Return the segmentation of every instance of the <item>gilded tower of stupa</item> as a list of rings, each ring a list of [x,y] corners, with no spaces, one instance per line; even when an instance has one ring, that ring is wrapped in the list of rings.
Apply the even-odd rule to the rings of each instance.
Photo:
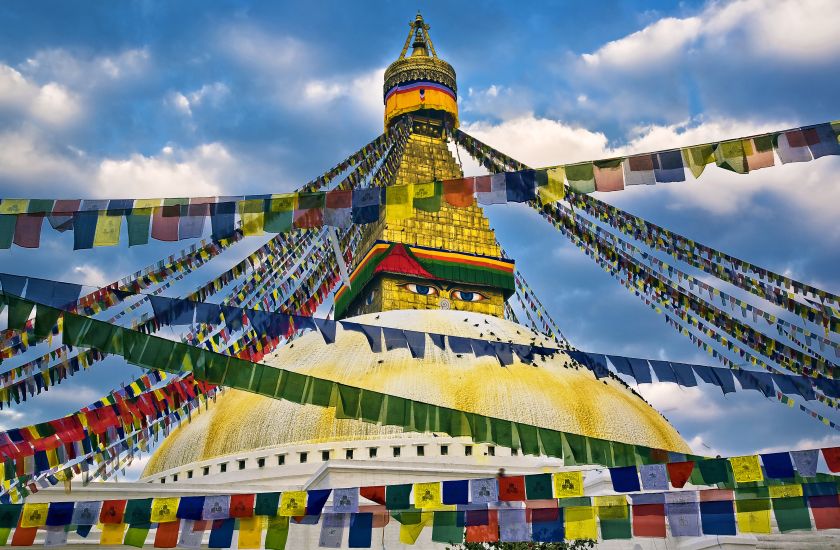
[[[412,131],[404,149],[394,185],[414,183],[414,210],[398,219],[384,215],[367,229],[353,263],[349,282],[335,292],[336,317],[370,325],[440,334],[550,345],[549,339],[502,317],[505,301],[514,291],[513,262],[503,257],[487,219],[471,197],[455,208],[442,198],[437,186],[456,185],[463,174],[447,144],[447,132],[458,125],[457,88],[454,69],[437,55],[422,18],[416,16],[400,57],[386,70],[384,90],[386,129],[404,117],[411,117]],[[224,483],[245,478],[281,488],[310,487],[329,481],[333,487],[382,483],[380,472],[390,471],[393,477],[438,479],[451,475],[494,474],[499,467],[530,472],[559,464],[556,459],[520,456],[515,448],[500,449],[461,438],[336,417],[336,408],[304,405],[233,390],[226,391],[211,408],[174,431],[149,460],[142,480],[152,482]],[[268,364],[362,388],[475,413],[573,433],[683,452],[690,450],[677,432],[657,411],[614,379],[597,380],[589,370],[575,368],[562,352],[534,365],[517,360],[503,368],[495,357],[462,354],[428,345],[425,357],[414,357],[404,347],[373,352],[364,334],[339,327],[334,343],[327,345],[318,333],[307,333],[265,359]],[[441,202],[423,210],[424,200]]]

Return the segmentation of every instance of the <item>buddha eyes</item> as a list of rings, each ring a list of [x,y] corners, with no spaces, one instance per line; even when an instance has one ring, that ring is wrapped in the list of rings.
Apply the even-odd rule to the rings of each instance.
[[[477,292],[460,290],[452,290],[451,295],[454,299],[467,302],[479,302],[485,300],[486,298],[485,296]]]
[[[439,289],[433,286],[411,283],[407,283],[399,286],[417,295],[428,296],[435,296],[440,294]],[[488,299],[484,295],[478,292],[453,289],[450,293],[451,297],[456,300],[467,302],[478,302]]]
[[[438,294],[438,289],[430,286],[411,283],[401,285],[409,291],[415,294],[426,296],[432,296]]]

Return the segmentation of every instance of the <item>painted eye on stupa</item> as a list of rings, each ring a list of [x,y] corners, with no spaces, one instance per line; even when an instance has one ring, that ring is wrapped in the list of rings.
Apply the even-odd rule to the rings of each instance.
[[[412,283],[402,284],[401,286],[410,292],[420,295],[427,296],[433,296],[438,294],[438,289],[434,287],[430,286]]]
[[[477,292],[461,290],[453,290],[450,295],[455,299],[462,301],[469,302],[478,302],[483,301],[487,299],[483,294]]]

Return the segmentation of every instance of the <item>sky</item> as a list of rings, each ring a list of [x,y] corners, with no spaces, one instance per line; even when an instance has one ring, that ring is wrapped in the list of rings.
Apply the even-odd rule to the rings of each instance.
[[[382,78],[385,67],[398,56],[415,11],[421,9],[439,54],[457,69],[462,129],[529,165],[545,166],[707,142],[840,118],[836,97],[840,79],[840,3],[833,0],[623,1],[595,2],[468,2],[462,1],[372,2],[348,7],[347,2],[45,2],[7,1],[0,4],[0,191],[0,198],[129,198],[274,193],[295,189],[382,132]],[[830,157],[739,176],[710,166],[699,180],[598,194],[599,198],[720,250],[835,293],[840,293],[840,186],[837,181],[840,158]],[[499,238],[575,347],[589,351],[715,364],[524,205],[505,205],[486,209]],[[642,384],[638,390],[671,421],[697,453],[735,454],[840,443],[840,434],[799,412],[748,391],[723,397],[714,386],[684,389],[672,384]],[[72,239],[45,228],[41,249],[0,251],[2,271],[102,286],[183,248],[188,242],[72,251]],[[2,429],[56,417],[85,405],[139,373],[114,358],[74,378],[27,405],[0,414]],[[227,267],[264,242],[250,237],[216,262]],[[204,282],[206,275],[197,273],[170,294]]]

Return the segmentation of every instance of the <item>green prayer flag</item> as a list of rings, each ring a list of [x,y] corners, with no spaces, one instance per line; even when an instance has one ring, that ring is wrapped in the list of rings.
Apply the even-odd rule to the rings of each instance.
[[[722,168],[741,174],[749,172],[746,158],[751,152],[751,147],[748,140],[732,140],[730,141],[720,142],[715,149],[715,160],[717,165]],[[749,147],[749,151],[745,148],[745,144]]]
[[[682,153],[684,163],[690,170],[695,178],[699,178],[708,164],[714,161],[714,146],[710,144],[683,148]]]
[[[34,307],[34,303],[6,294],[8,307],[8,329],[23,330],[28,319]]]
[[[547,456],[561,458],[563,455],[562,439],[560,433],[556,431],[544,428],[538,428],[538,432],[542,449]]]
[[[592,463],[599,464],[610,467],[614,465],[612,453],[612,448],[609,441],[594,438],[586,438]]]
[[[565,175],[571,189],[576,192],[581,193],[590,193],[595,191],[594,168],[591,162],[565,166]]]
[[[537,456],[540,455],[540,450],[539,439],[537,429],[535,426],[518,423],[515,425],[519,438],[520,446],[524,454]]]
[[[324,407],[330,406],[332,391],[334,384],[332,381],[309,377],[309,385],[307,389],[307,394],[306,403]]]
[[[280,497],[280,492],[270,492],[268,493],[257,493],[255,502],[254,513],[256,515],[273,517],[277,515]]]
[[[512,423],[507,420],[497,419],[491,419],[492,437],[493,442],[500,446],[507,447],[512,447]]]
[[[587,451],[586,437],[577,434],[561,433],[563,449],[564,466],[574,466],[580,464],[591,464],[592,462]]]
[[[359,403],[362,391],[358,388],[338,384],[338,398],[336,410],[336,417],[344,419],[351,418],[358,418]]]
[[[435,511],[434,514],[432,534],[432,541],[449,544],[458,544],[464,542],[464,536],[465,514],[463,511]]]
[[[271,550],[284,550],[286,545],[289,529],[289,517],[285,516],[277,516],[269,518],[268,527],[264,543],[264,548]]]
[[[524,475],[525,483],[526,496],[528,500],[545,499],[553,499],[553,484],[551,474],[546,473],[543,474]]]
[[[0,504],[0,528],[9,528],[16,527],[22,510],[23,504]]]
[[[380,414],[382,410],[383,400],[383,394],[362,389],[360,403],[360,411],[361,417],[364,421],[376,423],[380,421]]]
[[[599,519],[601,531],[601,537],[606,540],[628,539],[632,538],[631,525],[631,521],[629,513],[626,518],[608,518],[600,517]]]
[[[34,328],[35,339],[42,340],[48,337],[52,330],[56,325],[61,314],[61,310],[43,305],[37,305]]]
[[[160,205],[160,199],[139,199],[134,201],[134,205],[127,213],[126,217],[129,240],[129,246],[148,244],[149,238],[152,212],[154,207]]]
[[[696,463],[695,472],[699,470],[700,476],[700,485],[712,485],[727,481],[728,475],[728,461],[725,459],[711,459],[709,460],[702,460]]]
[[[144,524],[130,524],[126,532],[123,543],[125,545],[141,548],[144,546],[149,531],[151,526],[149,522]]]
[[[414,185],[414,192],[413,205],[416,209],[428,212],[438,212],[441,206],[442,186],[441,182],[437,181],[428,183]]]
[[[406,399],[400,397],[388,395],[390,396],[386,396],[385,409],[385,414],[384,423],[388,425],[403,426],[407,426],[407,418],[408,404]]]
[[[573,507],[580,507],[591,506],[591,497],[585,496],[581,497],[576,497],[562,498],[558,499],[558,505],[560,508]]]
[[[12,214],[0,214],[0,249],[9,249],[13,241],[16,224],[17,220],[17,216]]]
[[[152,501],[151,497],[146,499],[131,499],[127,501],[126,507],[124,513],[124,522],[133,525],[137,525],[148,524],[151,520],[151,513]]]
[[[6,546],[8,542],[8,539],[11,533],[12,527],[2,527],[0,530],[0,546]]]
[[[809,511],[804,497],[800,496],[795,497],[777,498],[771,499],[774,514],[779,531],[783,533],[796,530],[811,530],[812,526]]]
[[[281,377],[280,387],[277,391],[282,391],[281,395],[283,399],[291,401],[295,403],[302,403],[306,384],[307,376],[297,373],[289,371],[284,371]]]
[[[398,485],[390,485],[386,486],[386,494],[385,505],[388,510],[405,510],[411,507],[410,496],[413,486],[412,484],[400,484]],[[417,523],[419,523],[419,511],[418,514],[418,519]]]
[[[292,227],[295,201],[295,194],[287,194],[285,195],[275,195],[270,199],[266,199],[266,206],[264,218],[264,231],[271,233],[282,233],[290,231]]]

